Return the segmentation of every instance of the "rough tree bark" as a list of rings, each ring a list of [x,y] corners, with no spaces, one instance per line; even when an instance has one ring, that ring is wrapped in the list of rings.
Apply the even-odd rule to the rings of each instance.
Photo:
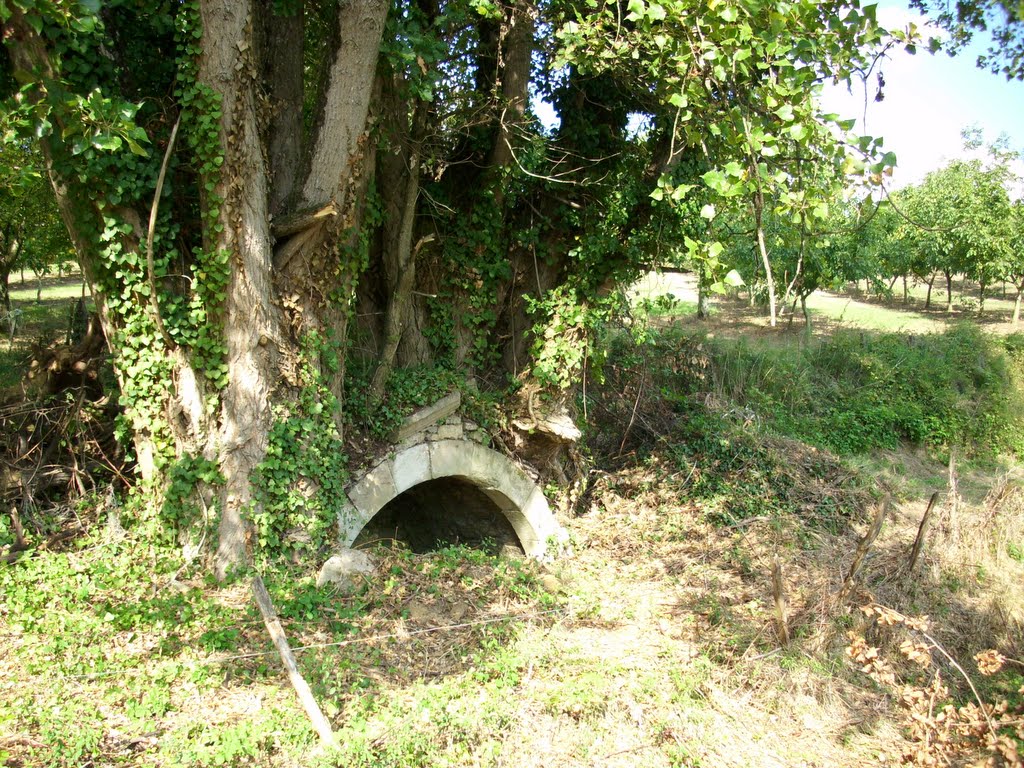
[[[232,253],[224,314],[224,328],[227,351],[228,383],[221,397],[220,464],[225,481],[215,568],[219,576],[245,559],[246,543],[242,514],[254,502],[248,476],[264,457],[272,418],[270,400],[277,379],[279,347],[283,339],[281,316],[273,302],[271,275],[272,254],[268,204],[268,178],[257,118],[258,63],[254,58],[254,7],[248,0],[206,0],[201,6],[205,43],[199,65],[199,79],[220,94],[222,110],[220,135],[225,159],[223,176],[215,192],[224,200],[220,212],[222,231],[213,247]]]
[[[232,253],[224,322],[229,377],[220,414],[220,467],[225,479],[215,570],[220,575],[244,560],[247,550],[242,512],[258,504],[251,491],[250,474],[265,456],[272,419],[271,398],[280,386],[282,359],[297,357],[300,329],[317,329],[337,324],[339,313],[332,313],[323,300],[324,269],[333,262],[324,255],[335,250],[346,229],[356,226],[362,188],[358,181],[369,102],[387,5],[381,0],[356,0],[339,8],[337,43],[320,107],[305,179],[298,179],[301,145],[294,133],[301,120],[301,59],[289,54],[275,61],[268,58],[296,39],[296,19],[285,20],[280,30],[265,32],[258,24],[272,20],[268,13],[257,19],[250,0],[206,0],[201,7],[205,44],[200,62],[199,79],[216,90],[222,98],[221,137],[225,160],[220,188],[222,232],[215,247]],[[282,209],[297,196],[301,209],[333,205],[339,216],[323,219],[294,235],[274,251],[270,227],[271,210]],[[260,73],[268,73],[277,113],[269,124],[269,157],[276,174],[271,180],[260,129]],[[279,308],[283,297],[290,308],[286,314]],[[262,49],[268,59],[257,59]]]

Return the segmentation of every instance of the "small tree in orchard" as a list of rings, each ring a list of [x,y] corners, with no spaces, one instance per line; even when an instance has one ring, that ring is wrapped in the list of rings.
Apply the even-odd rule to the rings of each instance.
[[[321,543],[340,502],[348,435],[390,400],[395,370],[416,368],[428,383],[474,378],[478,386],[503,388],[514,378],[556,392],[577,382],[592,333],[617,305],[617,288],[649,264],[668,207],[701,183],[726,197],[737,188],[761,211],[768,191],[797,178],[794,169],[773,166],[783,144],[801,146],[806,157],[845,155],[839,138],[821,124],[813,97],[816,84],[862,70],[884,37],[870,7],[854,2],[582,2],[375,0],[340,2],[229,0],[70,2],[7,0],[0,4],[8,71],[19,83],[7,95],[5,132],[14,141],[37,136],[60,210],[91,286],[112,348],[125,418],[145,484],[183,496],[197,479],[219,480],[217,564],[219,572],[256,552],[268,556]],[[547,99],[561,120],[546,131],[530,110],[534,98]],[[174,503],[165,527],[188,528],[188,504]],[[703,180],[688,179],[681,169],[695,159],[706,164]],[[636,115],[645,115],[649,131],[631,130]]]
[[[903,302],[909,301],[908,279],[912,277],[927,281],[933,273],[923,259],[918,258],[913,248],[908,248],[902,236],[901,229],[905,221],[897,211],[897,207],[902,205],[900,192],[894,192],[879,202],[868,200],[860,208],[859,215],[851,218],[848,224],[852,231],[851,246],[859,256],[858,275],[873,281],[888,281],[888,289],[891,293],[897,280],[902,280]]]
[[[1017,200],[1011,206],[1008,224],[1008,240],[1005,252],[1005,260],[1002,272],[1002,277],[1012,283],[1015,289],[1015,298],[1012,319],[1012,324],[1015,329],[1019,325],[1022,300],[1024,293],[1024,202]]]

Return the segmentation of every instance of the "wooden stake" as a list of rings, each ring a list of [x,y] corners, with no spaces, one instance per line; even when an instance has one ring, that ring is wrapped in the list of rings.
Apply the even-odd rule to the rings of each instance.
[[[887,496],[883,503],[879,505],[874,519],[870,528],[858,545],[853,561],[839,593],[840,602],[844,601],[852,589],[867,554],[879,533],[887,515],[891,498]]]
[[[927,508],[922,519],[909,557],[908,570],[913,571],[919,558],[931,519],[931,514],[940,493],[934,491],[928,503]]]
[[[783,647],[788,647],[790,643],[790,637],[788,628],[787,601],[784,589],[781,564],[776,555],[773,562],[772,575],[772,584],[776,615],[776,621],[779,638]]]
[[[27,548],[24,532],[19,513],[16,505],[12,504],[10,508],[10,514],[14,530],[15,537],[15,541],[10,551],[23,550]]]
[[[331,726],[316,701],[308,685],[299,671],[293,654],[288,643],[270,597],[260,576],[256,576],[252,582],[252,592],[265,624],[287,670],[290,680],[298,695],[301,703],[312,723],[325,745],[333,747],[336,743]]]

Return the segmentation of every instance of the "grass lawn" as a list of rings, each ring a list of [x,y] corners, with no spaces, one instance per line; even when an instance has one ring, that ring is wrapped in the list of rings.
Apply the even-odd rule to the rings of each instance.
[[[852,288],[846,292],[816,291],[807,301],[812,320],[812,333],[825,336],[838,328],[850,328],[868,331],[916,334],[937,333],[962,320],[974,320],[992,332],[1003,334],[1013,332],[1010,322],[1013,308],[1013,297],[1002,299],[1000,286],[986,299],[984,315],[978,317],[977,286],[964,288],[962,279],[954,282],[954,310],[950,313],[945,312],[945,288],[937,283],[933,290],[931,308],[924,310],[927,284],[911,285],[908,304],[903,303],[901,285],[894,286],[894,298],[864,296],[861,291]],[[650,305],[649,315],[660,325],[679,322],[685,325],[700,324],[713,334],[765,338],[770,335],[804,330],[804,321],[798,305],[792,324],[788,308],[780,307],[777,331],[773,332],[769,327],[766,307],[751,307],[746,299],[715,295],[710,298],[710,319],[701,322],[696,316],[697,294],[695,277],[688,273],[649,273],[630,289],[630,296],[635,305],[644,302]]]

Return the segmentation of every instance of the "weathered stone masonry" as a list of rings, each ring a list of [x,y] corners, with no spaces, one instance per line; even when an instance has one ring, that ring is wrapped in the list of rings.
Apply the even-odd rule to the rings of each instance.
[[[455,393],[409,417],[396,434],[397,448],[349,486],[347,494],[349,502],[338,514],[342,545],[350,546],[367,523],[389,502],[415,486],[434,480],[450,478],[469,482],[480,489],[511,524],[527,556],[541,558],[554,555],[567,538],[565,532],[557,522],[542,491],[514,461],[481,443],[487,439],[483,430],[457,414],[461,398]]]

